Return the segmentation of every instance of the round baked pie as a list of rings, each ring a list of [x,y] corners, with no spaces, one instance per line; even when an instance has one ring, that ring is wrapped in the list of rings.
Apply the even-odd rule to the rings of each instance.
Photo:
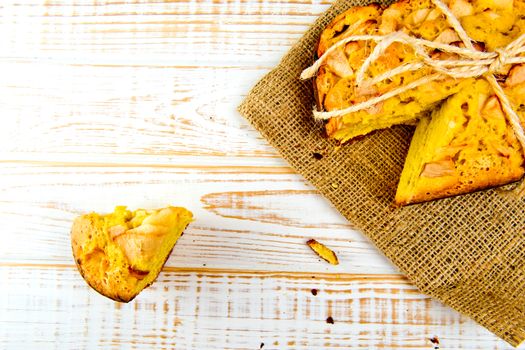
[[[434,6],[430,0],[406,0],[397,2],[387,7],[382,7],[376,4],[362,7],[354,7],[336,17],[321,34],[317,50],[318,57],[322,56],[328,48],[345,38],[356,35],[386,35],[397,31],[401,31],[413,37],[463,47],[462,43],[442,12]],[[376,84],[357,88],[355,83],[356,73],[376,45],[374,41],[354,41],[339,47],[329,55],[318,71],[315,81],[316,98],[319,110],[328,111],[340,110],[418,80],[433,73],[432,68],[423,68],[416,71],[403,73]],[[326,125],[326,131],[329,137],[344,143],[357,136],[364,135],[372,131],[400,124],[412,124],[427,112],[437,107],[440,102],[473,83],[473,79],[456,79],[447,77],[415,88],[364,110],[329,119]],[[525,0],[510,1],[506,0],[451,0],[445,2],[453,14],[457,17],[469,36],[474,40],[474,46],[481,51],[487,50],[492,51],[505,46],[525,32]],[[366,71],[365,80],[369,80],[403,64],[414,62],[418,59],[413,49],[406,44],[395,42]],[[457,55],[434,50],[428,54],[434,59],[449,60],[456,59]]]
[[[343,143],[376,130],[400,124],[417,124],[397,190],[395,202],[402,205],[467,193],[485,188],[503,185],[521,179],[524,173],[524,159],[522,147],[516,138],[491,85],[483,77],[457,79],[442,74],[438,80],[434,80],[373,105],[367,109],[331,118],[325,123],[327,136]],[[357,35],[385,35],[398,32],[437,43],[460,47],[464,45],[444,14],[429,0],[403,0],[384,8],[376,4],[352,8],[336,17],[321,34],[317,50],[318,57],[322,56],[328,49],[345,38]],[[314,84],[318,111],[337,111],[371,99],[436,73],[433,68],[427,66],[390,77],[382,82],[356,85],[356,74],[377,44],[373,40],[350,41],[336,48],[326,57],[319,69]],[[475,50],[493,52],[504,47],[525,33],[525,0],[449,0],[444,1],[471,39]],[[364,82],[370,81],[400,66],[422,61],[410,45],[394,41],[365,72]],[[503,65],[496,77],[523,124],[525,113],[525,67],[521,64]],[[457,54],[428,48],[427,56],[435,60],[456,60],[460,58]]]

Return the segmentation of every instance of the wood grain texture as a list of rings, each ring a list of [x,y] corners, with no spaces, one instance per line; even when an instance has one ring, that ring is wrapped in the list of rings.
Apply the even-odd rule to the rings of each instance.
[[[176,155],[200,154],[217,156],[274,157],[278,156],[235,111],[244,96],[255,82],[272,67],[328,3],[227,1],[223,2],[190,2],[180,1],[152,2],[32,1],[7,1],[3,3],[0,26],[7,29],[0,38],[3,49],[0,55],[3,77],[0,83],[0,114],[14,116],[6,120],[0,136],[17,136],[17,144],[9,143],[10,137],[0,137],[0,151],[5,159],[38,159],[40,152],[45,152],[55,160],[61,161],[82,158],[98,161],[113,161],[123,155],[129,159],[147,159],[154,155],[168,164]],[[34,123],[34,119],[26,116],[37,116],[46,123]]]
[[[4,261],[42,263],[72,263],[69,230],[74,217],[90,211],[109,212],[118,204],[126,204],[134,209],[138,207],[162,207],[170,204],[188,206],[198,220],[191,224],[177,244],[167,266],[201,267],[205,264],[214,267],[275,271],[295,271],[371,273],[396,273],[396,269],[382,257],[367,239],[357,232],[303,179],[286,168],[218,167],[157,167],[148,169],[143,167],[92,167],[7,164],[3,163],[3,180],[0,184],[0,198],[8,198],[8,201],[0,201],[0,218],[7,226],[1,235],[5,235],[5,244],[0,246],[0,253]],[[337,251],[341,264],[335,267],[322,262],[309,249],[304,242],[314,237]],[[7,239],[14,235],[18,240]],[[18,239],[26,243],[21,246]]]
[[[106,299],[87,287],[72,266],[48,268],[0,265],[0,279],[14,281],[0,290],[0,346],[16,349],[38,348],[91,347],[119,348],[123,346],[132,348],[223,349],[258,349],[263,342],[265,349],[433,349],[430,339],[437,335],[442,349],[510,349],[507,345],[465,317],[451,312],[447,307],[422,295],[401,276],[381,275],[354,275],[266,273],[255,273],[239,271],[166,269],[160,275],[157,282],[130,304],[118,304]],[[327,317],[333,317],[334,324],[326,323]],[[312,288],[319,290],[315,296],[311,292]]]
[[[178,67],[90,66],[35,62],[3,62],[4,75],[0,83],[0,114],[12,116],[6,119],[0,132],[0,146],[2,159],[19,160],[38,160],[44,151],[48,160],[60,161],[119,162],[169,164],[177,161],[177,157],[192,155],[213,156],[223,162],[236,157],[258,159],[258,164],[266,165],[273,164],[263,158],[278,158],[277,154],[236,112],[236,108],[254,81],[251,77],[262,75],[266,70],[249,68]]]
[[[277,157],[276,152],[260,139],[259,135],[235,111],[244,96],[252,86],[279,58],[329,3],[320,3],[275,1],[254,3],[247,1],[214,2],[210,1],[138,2],[46,1],[28,1],[21,3],[6,0],[3,4],[0,26],[9,30],[0,34],[3,50],[0,56],[2,79],[0,88],[0,115],[9,115],[0,136],[18,136],[15,145],[10,137],[0,137],[0,149],[4,159],[39,159],[40,153],[45,152],[46,158],[60,161],[83,158],[98,161],[113,161],[128,158],[132,162],[144,162],[153,155],[169,164],[174,156],[193,154],[224,156],[257,157],[260,165],[261,157]],[[38,116],[38,123],[28,116]]]
[[[302,177],[298,176],[235,110],[253,84],[272,68],[322,11],[328,8],[330,1],[292,0],[150,0],[4,0],[0,2],[0,217],[0,349],[120,348],[247,349],[293,349],[434,349],[428,338],[438,335],[442,349],[509,349],[503,342],[460,314],[422,295],[358,232],[353,229]],[[117,204],[126,204],[133,208],[183,204],[193,211],[197,219],[179,241],[158,281],[130,304],[118,304],[105,299],[87,287],[73,266],[69,238],[70,221],[77,215],[90,211],[108,212]],[[335,267],[320,261],[304,242],[314,237],[337,251],[341,264]],[[334,325],[325,323],[328,316],[334,317]]]
[[[261,65],[271,68],[288,48],[308,27],[319,14],[328,7],[329,2],[291,1],[135,1],[51,1],[27,0],[23,2],[8,0],[3,2],[1,23],[13,31],[4,40],[9,57],[22,58],[46,54],[54,58],[82,62],[89,62],[95,59],[99,62],[112,63],[158,63],[165,65],[169,62],[185,63],[192,66],[199,65],[219,64],[223,66],[240,65]]]

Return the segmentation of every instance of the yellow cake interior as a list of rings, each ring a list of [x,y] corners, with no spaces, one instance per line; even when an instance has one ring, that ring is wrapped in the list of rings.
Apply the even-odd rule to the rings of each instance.
[[[438,109],[432,112],[431,116],[422,118],[416,128],[400,179],[395,199],[396,203],[402,205],[466,193],[481,189],[505,184],[518,180],[524,173],[522,149],[506,119],[498,99],[494,94],[488,82],[483,79],[478,79],[474,83],[451,97]]]
[[[171,207],[155,210],[149,210],[139,209],[132,212],[123,206],[117,206],[113,213],[104,215],[92,213],[78,217],[74,222],[71,235],[74,257],[80,272],[89,285],[102,294],[115,300],[127,302],[131,300],[141,291],[155,280],[168,257],[174,245],[192,219],[192,212],[180,207]]]

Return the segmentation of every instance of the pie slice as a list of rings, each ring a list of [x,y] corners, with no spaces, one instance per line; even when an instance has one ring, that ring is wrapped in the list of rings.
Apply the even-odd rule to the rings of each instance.
[[[317,51],[319,57],[325,53],[331,46],[345,38],[355,35],[376,34],[385,35],[399,30],[411,36],[441,43],[459,46],[463,45],[455,31],[451,28],[442,12],[433,5],[430,0],[403,0],[382,9],[378,4],[361,7],[354,7],[336,17],[332,23],[328,25],[321,35]],[[327,58],[318,70],[314,85],[318,109],[326,111],[340,110],[406,85],[434,73],[429,67],[401,74],[373,85],[355,88],[356,73],[376,45],[371,41],[357,41],[348,43],[335,49]],[[454,79],[448,78],[432,81],[375,105],[368,109],[329,119],[326,125],[326,131],[329,137],[343,142],[378,129],[386,128],[398,124],[411,124],[418,118],[434,108],[443,100],[473,83],[474,79]],[[525,12],[525,0],[451,0],[445,1],[471,38],[475,41],[475,47],[479,50],[492,50],[505,46],[525,31],[525,17],[519,14]],[[364,81],[369,80],[406,63],[415,62],[417,58],[412,48],[402,43],[393,43],[386,51],[366,72]],[[459,58],[455,55],[436,50],[428,53],[433,59],[444,60]]]
[[[180,207],[171,207],[155,210],[147,210],[141,209],[131,212],[123,206],[118,206],[113,213],[105,215],[93,213],[80,216],[74,221],[71,233],[73,255],[79,271],[88,284],[101,294],[116,301],[129,302],[145,288],[154,282],[175,244],[187,226],[192,220],[192,212]]]
[[[520,179],[525,172],[523,151],[512,129],[507,123],[499,101],[487,81],[479,78],[473,84],[452,96],[437,110],[428,117],[422,118],[416,128],[397,190],[395,201],[398,205],[403,205],[467,193],[486,188],[507,184]]]

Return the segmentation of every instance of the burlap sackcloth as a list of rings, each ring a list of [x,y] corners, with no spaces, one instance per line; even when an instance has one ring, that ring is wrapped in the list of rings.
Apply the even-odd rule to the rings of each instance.
[[[371,239],[380,250],[423,292],[441,301],[473,319],[514,346],[525,340],[525,201],[515,199],[496,189],[397,209],[392,205],[397,185],[412,134],[411,127],[397,127],[377,132],[337,149],[336,145],[324,136],[322,124],[315,122],[312,116],[313,99],[312,82],[299,80],[300,72],[313,62],[314,50],[321,31],[337,14],[352,6],[367,4],[366,0],[340,0],[324,13],[282,60],[280,64],[256,85],[239,108],[240,113],[245,116],[297,171],[307,179],[358,229]]]

